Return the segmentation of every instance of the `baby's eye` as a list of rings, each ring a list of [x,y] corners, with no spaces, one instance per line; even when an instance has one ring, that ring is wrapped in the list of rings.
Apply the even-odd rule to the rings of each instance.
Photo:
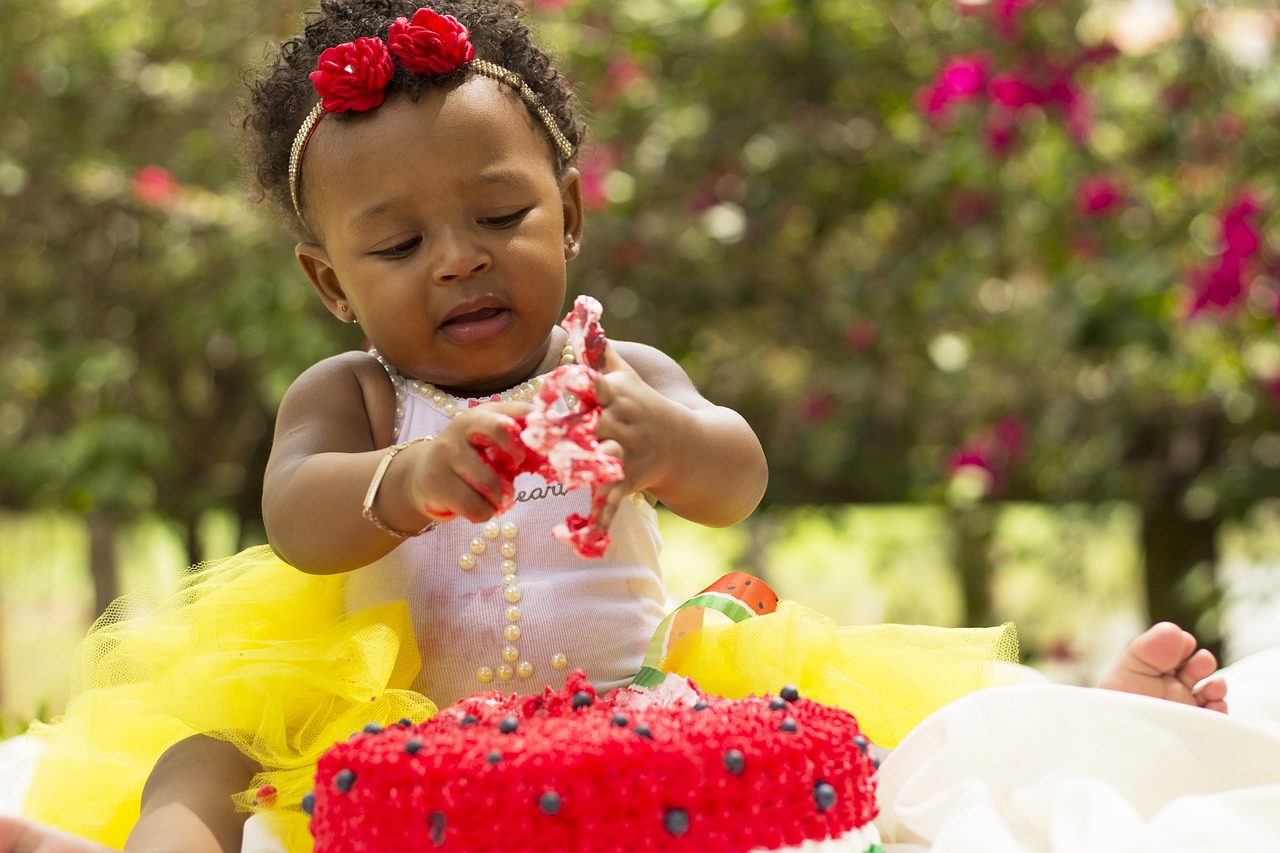
[[[487,227],[498,229],[512,226],[518,223],[528,214],[530,209],[526,208],[504,216],[480,218],[479,223]]]
[[[415,236],[386,249],[373,251],[371,254],[381,257],[397,257],[410,253],[421,241],[421,236]]]

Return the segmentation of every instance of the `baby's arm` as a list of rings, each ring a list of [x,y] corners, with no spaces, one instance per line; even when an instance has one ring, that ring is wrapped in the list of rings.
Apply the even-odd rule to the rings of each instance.
[[[401,539],[381,530],[363,516],[363,502],[373,476],[386,455],[396,407],[395,393],[381,365],[363,353],[348,353],[323,361],[303,373],[288,390],[279,408],[273,445],[264,480],[263,517],[270,544],[281,558],[306,572],[321,573],[348,571],[373,562],[398,545]],[[413,444],[397,454],[387,469],[372,508],[375,516],[393,530],[414,534],[435,519],[458,515],[477,522],[491,517],[502,499],[504,484],[469,443],[469,437],[479,432],[506,450],[512,441],[502,421],[527,409],[525,404],[506,403],[481,406],[459,415],[435,440]]]
[[[598,433],[605,450],[622,458],[625,480],[604,490],[607,501],[599,523],[606,529],[622,496],[639,491],[648,492],[681,517],[709,526],[727,526],[742,520],[756,508],[767,483],[767,466],[760,442],[743,417],[733,410],[710,403],[696,389],[684,371],[672,358],[651,347],[629,342],[611,342],[602,375],[597,389],[602,411]]]

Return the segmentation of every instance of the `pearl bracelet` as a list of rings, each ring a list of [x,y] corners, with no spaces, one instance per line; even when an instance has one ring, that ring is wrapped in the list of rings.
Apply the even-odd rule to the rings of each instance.
[[[397,539],[402,540],[424,534],[434,529],[441,523],[441,519],[433,519],[418,531],[406,533],[391,528],[374,514],[372,507],[384,477],[393,459],[404,449],[419,442],[431,440],[433,436],[424,436],[390,446],[380,462],[374,473],[363,501],[362,515],[379,529]]]

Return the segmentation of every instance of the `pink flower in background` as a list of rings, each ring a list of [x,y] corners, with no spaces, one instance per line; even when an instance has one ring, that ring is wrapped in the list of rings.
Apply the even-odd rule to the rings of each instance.
[[[1171,113],[1180,111],[1186,108],[1191,102],[1191,91],[1189,85],[1182,83],[1177,83],[1165,87],[1160,94],[1160,103],[1166,111]]]
[[[818,424],[828,419],[835,410],[838,399],[835,394],[828,392],[809,391],[801,401],[799,416],[802,422],[809,424]]]
[[[1101,247],[1097,239],[1090,235],[1078,234],[1072,237],[1069,244],[1071,254],[1078,259],[1087,261],[1098,257],[1101,253]]]
[[[991,152],[998,155],[1007,154],[1017,140],[1017,127],[1015,113],[1010,110],[995,107],[988,115],[984,122],[982,130],[984,141]]]
[[[979,443],[972,443],[963,446],[954,451],[948,461],[947,466],[949,475],[954,476],[960,473],[966,468],[977,468],[986,472],[994,478],[995,472],[995,465],[989,456],[985,447]]]
[[[1193,317],[1206,309],[1221,312],[1234,308],[1243,298],[1257,253],[1261,247],[1260,234],[1253,219],[1261,212],[1260,203],[1251,191],[1241,191],[1220,214],[1220,237],[1222,248],[1216,259],[1204,268],[1192,271],[1189,276],[1192,298],[1189,315]]]
[[[963,229],[982,222],[992,215],[997,206],[997,202],[990,193],[978,190],[966,189],[960,189],[953,193],[949,200],[949,215],[953,225]]]
[[[1076,196],[1077,210],[1087,218],[1100,218],[1121,205],[1125,198],[1124,190],[1113,180],[1103,175],[1084,176],[1077,185]]]
[[[160,166],[154,164],[141,167],[135,174],[132,181],[132,193],[142,203],[154,206],[162,206],[173,200],[181,192],[181,185],[168,170]]]
[[[1230,141],[1234,141],[1242,138],[1246,130],[1246,123],[1240,116],[1234,113],[1223,113],[1217,120],[1218,133],[1221,138]]]
[[[1252,193],[1245,192],[1238,197],[1222,215],[1222,236],[1225,254],[1240,258],[1248,258],[1258,251],[1260,244],[1260,236],[1256,226],[1249,220],[1261,211],[1260,205]]]
[[[1092,100],[1084,91],[1073,83],[1068,76],[1059,76],[1050,86],[1047,93],[1047,102],[1060,108],[1064,114],[1066,128],[1073,138],[1082,143],[1086,140],[1094,124],[1094,116]]]
[[[1037,106],[1046,103],[1046,94],[1019,73],[995,75],[991,80],[988,90],[993,101],[1013,110],[1017,110],[1029,106]]]
[[[1063,68],[1048,65],[1037,69],[1027,69],[994,76],[988,88],[992,101],[1016,113],[1031,107],[1054,108],[1062,112],[1068,132],[1078,141],[1083,141],[1093,127],[1093,109],[1091,100],[1072,78],[1073,68]],[[1047,78],[1048,82],[1041,84],[1038,80]]]
[[[1193,272],[1191,276],[1191,285],[1194,296],[1190,312],[1193,316],[1205,310],[1227,311],[1238,303],[1244,292],[1244,284],[1241,265],[1237,259],[1224,255],[1219,258],[1217,263],[1205,269]]]
[[[991,4],[994,26],[998,33],[1007,40],[1014,40],[1019,36],[1020,32],[1019,18],[1023,10],[1032,4],[1035,0],[994,0]]]
[[[944,120],[952,104],[964,103],[977,97],[984,92],[990,62],[980,54],[954,56],[940,71],[934,82],[917,92],[917,102],[921,111],[931,118]]]
[[[645,79],[646,75],[639,65],[629,58],[614,61],[608,66],[606,74],[611,89],[618,92],[624,91],[637,82]]]
[[[1019,419],[1011,416],[1006,416],[996,423],[991,432],[991,438],[996,444],[1007,463],[1011,464],[1020,460],[1025,449],[1026,441],[1026,432],[1025,427]]]
[[[1072,71],[1077,70],[1087,64],[1106,61],[1120,55],[1120,50],[1115,44],[1108,40],[1089,48],[1075,60]]]
[[[950,479],[976,472],[981,474],[987,485],[986,494],[994,493],[1001,488],[1008,470],[1022,458],[1026,443],[1025,427],[1019,419],[1007,416],[981,431],[978,435],[955,450],[949,458],[947,464],[947,474]]]
[[[844,334],[844,341],[847,348],[855,352],[865,352],[875,345],[877,337],[877,328],[874,322],[867,320],[855,320],[846,327]]]
[[[955,56],[944,65],[933,82],[916,92],[917,108],[937,125],[949,118],[952,105],[980,98],[988,99],[990,106],[983,130],[989,148],[996,154],[1005,154],[1016,139],[1016,126],[1021,113],[1028,109],[1037,108],[1061,114],[1066,129],[1076,141],[1085,142],[1094,125],[1093,100],[1076,79],[1076,74],[1085,66],[1108,59],[1118,53],[1114,45],[1106,42],[1079,52],[1069,61],[1027,54],[1012,68],[993,73],[990,58],[978,53]],[[993,8],[998,20],[1013,24],[1019,11],[1034,0],[993,0]]]
[[[603,145],[596,148],[592,154],[580,164],[581,180],[584,205],[589,209],[596,210],[606,208],[609,202],[605,186],[605,179],[617,166],[619,155],[616,146]]]
[[[646,80],[648,76],[642,67],[629,56],[610,61],[599,87],[593,92],[591,100],[602,108],[613,104],[619,96],[624,94]]]

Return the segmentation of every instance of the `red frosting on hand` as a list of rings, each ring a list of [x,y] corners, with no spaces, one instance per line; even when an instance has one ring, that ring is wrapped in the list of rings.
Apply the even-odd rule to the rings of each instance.
[[[568,331],[577,362],[596,370],[603,369],[604,353],[607,341],[600,321],[603,309],[598,300],[586,295],[581,295],[576,299],[573,307],[561,324]]]
[[[602,306],[590,296],[580,296],[563,322],[580,363],[561,366],[547,376],[533,402],[534,410],[522,419],[512,419],[504,427],[512,437],[513,453],[505,450],[487,436],[477,433],[468,438],[487,464],[509,485],[521,473],[533,473],[571,489],[587,486],[592,488],[624,478],[621,460],[602,451],[596,433],[601,411],[594,389],[599,375],[593,364],[601,364],[607,340],[599,321]],[[575,512],[553,530],[553,536],[571,545],[583,557],[601,557],[609,545],[609,534],[597,527],[602,501],[593,493],[591,515],[586,518]],[[509,509],[513,502],[513,489],[505,488],[499,513]],[[557,402],[568,397],[575,401],[568,411],[557,411]]]

